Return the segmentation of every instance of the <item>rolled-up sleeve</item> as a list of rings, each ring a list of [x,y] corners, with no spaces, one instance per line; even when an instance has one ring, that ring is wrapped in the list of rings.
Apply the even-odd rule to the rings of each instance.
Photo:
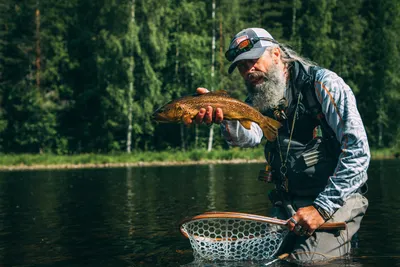
[[[261,142],[263,135],[262,130],[257,123],[251,122],[251,128],[247,129],[242,126],[239,121],[233,120],[232,121],[224,120],[221,124],[221,132],[226,141],[230,146],[247,147],[252,147],[257,146]]]
[[[341,145],[341,152],[336,169],[333,175],[329,177],[328,183],[324,191],[319,194],[315,201],[315,203],[331,214],[341,207],[349,196],[360,188],[367,181],[367,171],[370,160],[370,152],[366,132],[362,120],[358,111],[354,94],[348,85],[335,73],[325,69],[317,71],[315,86],[315,92],[320,103],[327,122],[335,133],[337,139]]]

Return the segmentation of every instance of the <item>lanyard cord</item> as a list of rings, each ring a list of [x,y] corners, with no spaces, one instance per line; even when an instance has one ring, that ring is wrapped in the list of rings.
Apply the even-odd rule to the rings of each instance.
[[[287,170],[287,169],[286,165],[289,153],[292,137],[294,130],[298,110],[301,96],[300,92],[298,96],[298,97],[295,111],[292,123],[292,127],[291,127],[289,140],[287,148],[285,160],[283,162],[283,157],[282,155],[279,137],[279,133],[278,136],[278,140],[277,140],[281,162],[280,172],[282,176],[285,180],[285,188],[287,192],[288,190],[288,181],[286,176]]]

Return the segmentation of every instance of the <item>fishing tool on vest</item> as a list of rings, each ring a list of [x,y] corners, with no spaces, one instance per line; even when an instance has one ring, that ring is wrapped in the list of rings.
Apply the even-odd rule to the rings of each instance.
[[[272,174],[272,168],[269,162],[270,162],[271,158],[271,154],[269,151],[266,162],[265,170],[261,170],[259,171],[258,180],[264,182],[270,183],[273,181]]]
[[[188,238],[193,249],[195,261],[199,262],[228,261],[263,260],[271,260],[275,258],[281,245],[289,231],[287,228],[288,220],[284,220],[252,214],[232,212],[207,212],[184,220],[180,224],[180,231],[184,236]],[[346,223],[342,222],[336,223],[325,223],[317,230],[331,230],[346,229]]]
[[[277,140],[279,154],[281,162],[280,170],[281,182],[281,187],[285,192],[289,192],[289,187],[287,175],[287,167],[286,165],[288,160],[289,152],[290,147],[294,130],[296,120],[299,106],[301,97],[301,96],[300,92],[298,95],[296,107],[292,123],[292,128],[291,126],[289,141],[287,147],[286,156],[284,160],[283,157],[280,142],[279,135],[278,133]]]
[[[288,105],[286,98],[282,98],[279,102],[277,107],[274,109],[273,113],[275,117],[276,120],[280,121],[287,120],[287,117],[285,111]]]
[[[266,163],[265,170],[261,170],[259,171],[258,180],[269,183],[273,182],[272,168],[270,164],[271,160],[271,154],[269,151],[266,157]],[[279,102],[276,108],[274,108],[273,113],[276,120],[281,121],[287,120],[287,117],[285,111],[288,105],[288,100],[287,102],[286,98],[282,98]]]

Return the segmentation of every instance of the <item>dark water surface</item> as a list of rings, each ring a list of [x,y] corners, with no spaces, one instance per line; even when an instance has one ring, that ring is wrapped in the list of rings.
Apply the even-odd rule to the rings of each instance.
[[[168,266],[186,265],[193,261],[192,251],[188,240],[181,236],[177,226],[182,218],[213,210],[247,212],[257,214],[266,214],[270,206],[266,193],[271,189],[271,185],[259,182],[256,177],[262,164],[248,164],[228,165],[209,165],[99,169],[0,172],[0,266]],[[351,259],[330,264],[332,266],[400,266],[400,161],[396,160],[372,161],[369,171],[369,191],[367,195],[370,202],[370,206],[359,233],[359,243]],[[290,266],[286,262],[274,266]],[[244,262],[241,266],[250,266]]]

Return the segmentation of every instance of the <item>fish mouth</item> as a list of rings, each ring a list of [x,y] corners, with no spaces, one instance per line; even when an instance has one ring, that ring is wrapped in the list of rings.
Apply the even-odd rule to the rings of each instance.
[[[153,113],[151,117],[152,119],[153,120],[159,122],[166,122],[167,120],[167,118],[160,113],[156,112],[154,113]]]
[[[154,112],[151,117],[152,119],[152,120],[156,121],[160,123],[167,123],[172,121],[174,120],[170,118],[170,117],[165,114],[161,112]]]

